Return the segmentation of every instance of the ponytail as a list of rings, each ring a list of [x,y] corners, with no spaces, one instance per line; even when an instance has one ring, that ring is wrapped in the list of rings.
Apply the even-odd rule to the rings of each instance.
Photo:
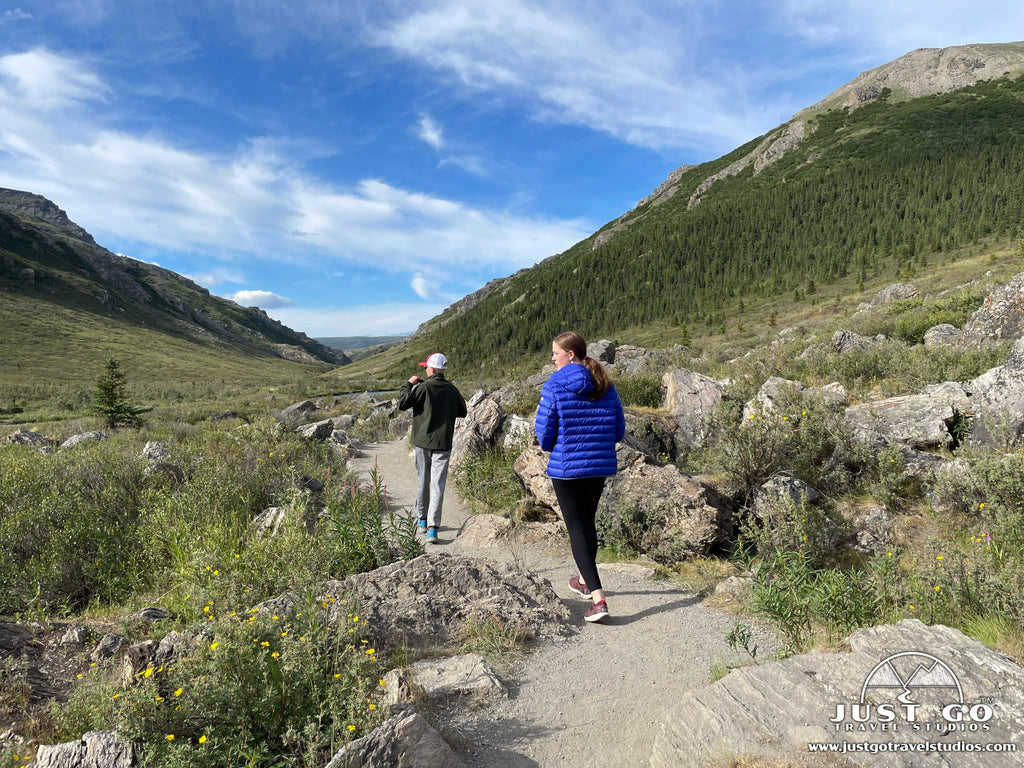
[[[591,375],[596,389],[591,395],[591,399],[597,400],[603,397],[612,386],[612,381],[607,371],[601,363],[587,355],[586,343],[582,336],[572,330],[558,335],[552,341],[565,352],[572,351],[576,359],[586,366]]]

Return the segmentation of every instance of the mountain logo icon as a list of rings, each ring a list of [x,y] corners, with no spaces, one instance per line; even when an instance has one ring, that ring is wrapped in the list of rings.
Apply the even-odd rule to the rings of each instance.
[[[904,704],[911,704],[920,698],[919,693],[926,689],[945,689],[956,692],[956,702],[963,705],[964,699],[962,687],[956,675],[943,661],[929,654],[920,652],[904,652],[892,655],[881,661],[866,678],[862,688],[860,701],[863,705],[867,700],[869,689],[876,688],[890,688],[903,689],[896,699]]]

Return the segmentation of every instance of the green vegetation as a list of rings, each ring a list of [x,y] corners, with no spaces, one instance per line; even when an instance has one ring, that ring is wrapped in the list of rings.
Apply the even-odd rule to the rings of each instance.
[[[45,454],[30,446],[10,445],[0,449],[0,541],[0,614],[44,620],[57,615],[77,615],[93,625],[112,613],[125,615],[153,602],[171,610],[172,618],[151,627],[124,622],[120,631],[137,641],[175,629],[192,633],[194,650],[173,666],[146,669],[128,686],[100,666],[86,670],[68,705],[54,708],[51,722],[41,721],[34,736],[53,742],[116,723],[123,733],[143,745],[145,765],[168,766],[260,764],[321,765],[345,742],[366,733],[380,722],[379,698],[382,663],[363,638],[366,627],[355,606],[340,607],[317,593],[326,582],[419,554],[414,521],[389,511],[381,484],[356,488],[337,455],[324,445],[310,443],[268,421],[232,422],[230,428],[208,423],[167,425],[148,432],[118,431],[108,440]],[[170,448],[172,464],[154,470],[141,454],[144,441],[158,439]],[[286,593],[300,596],[296,611],[278,616],[255,610],[259,603]],[[260,535],[252,521],[271,505],[285,509],[277,535]],[[315,498],[305,489],[304,476],[323,479],[324,491]],[[8,705],[16,686],[0,697],[0,705]]]
[[[127,378],[114,358],[109,358],[101,375],[96,382],[92,405],[89,410],[90,414],[102,417],[107,427],[114,428],[121,426],[141,426],[141,414],[147,412],[149,408],[134,405],[129,401],[126,388]]]
[[[557,333],[572,327],[591,339],[603,338],[665,347],[687,335],[699,341],[738,328],[765,328],[797,304],[824,304],[827,296],[856,294],[859,288],[918,278],[937,267],[971,258],[972,248],[989,237],[1004,241],[1017,235],[1024,212],[1024,79],[1002,79],[951,93],[894,103],[885,97],[852,111],[838,110],[817,116],[799,147],[755,174],[751,168],[715,183],[692,209],[688,200],[702,181],[753,151],[759,140],[684,173],[673,198],[637,209],[602,230],[612,235],[600,245],[592,237],[508,280],[498,290],[464,313],[451,309],[436,319],[433,329],[373,364],[375,369],[393,377],[433,349],[445,349],[456,373],[483,365],[491,373],[525,374]],[[924,329],[906,324],[895,336],[912,340]],[[658,338],[644,339],[637,329],[651,329]],[[958,315],[955,306],[937,314]]]

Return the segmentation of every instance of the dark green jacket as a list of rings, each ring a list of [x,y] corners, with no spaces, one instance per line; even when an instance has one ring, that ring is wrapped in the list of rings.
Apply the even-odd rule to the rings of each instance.
[[[451,450],[456,418],[467,416],[467,407],[464,399],[458,389],[446,379],[444,373],[438,372],[413,386],[406,381],[402,386],[398,402],[399,410],[413,409],[412,442],[414,446],[431,450]]]

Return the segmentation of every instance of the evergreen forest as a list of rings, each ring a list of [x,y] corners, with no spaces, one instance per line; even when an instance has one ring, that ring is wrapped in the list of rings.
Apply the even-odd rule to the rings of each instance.
[[[461,313],[451,308],[404,350],[408,354],[396,366],[406,368],[416,355],[444,348],[456,367],[501,366],[545,351],[552,337],[568,327],[580,330],[587,338],[614,337],[624,330],[658,324],[681,331],[720,332],[752,303],[771,304],[784,297],[799,300],[827,291],[838,280],[851,277],[859,281],[909,279],[931,263],[956,258],[957,250],[988,236],[1015,237],[1024,225],[1024,80],[1003,78],[955,92],[896,103],[886,90],[873,102],[853,110],[832,110],[810,118],[807,135],[794,149],[756,173],[752,167],[714,183],[691,208],[688,202],[700,183],[753,151],[763,136],[717,160],[690,169],[682,177],[675,195],[661,204],[646,203],[602,230],[618,230],[596,248],[596,235],[508,279],[479,304]]]

